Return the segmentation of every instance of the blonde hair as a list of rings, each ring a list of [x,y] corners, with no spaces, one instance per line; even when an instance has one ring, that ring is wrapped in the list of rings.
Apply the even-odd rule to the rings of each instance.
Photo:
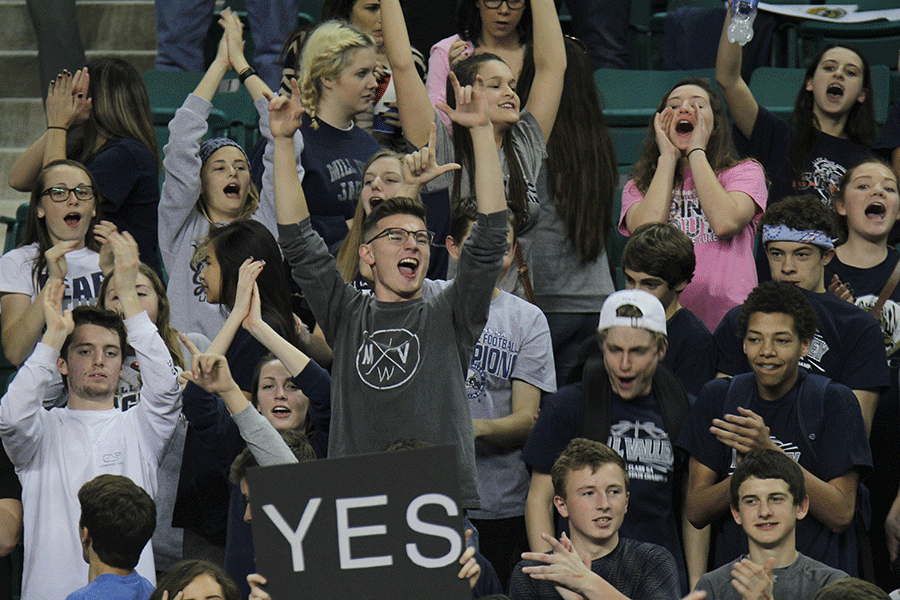
[[[366,217],[363,202],[357,197],[357,207],[347,235],[341,243],[336,257],[337,267],[343,278],[347,282],[353,281],[359,274],[359,246],[364,243],[363,226]],[[382,149],[371,156],[363,170],[363,180],[368,171],[375,162],[383,158],[389,158],[397,160],[402,166],[405,155],[389,150]]]
[[[315,118],[316,110],[322,95],[321,79],[336,77],[348,66],[356,49],[375,48],[375,41],[370,35],[343,21],[331,20],[323,23],[310,32],[303,47],[297,71],[301,102],[311,118]]]

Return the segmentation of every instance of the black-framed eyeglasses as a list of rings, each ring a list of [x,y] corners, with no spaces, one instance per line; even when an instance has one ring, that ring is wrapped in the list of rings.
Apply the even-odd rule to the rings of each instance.
[[[499,8],[502,3],[506,2],[508,7],[513,10],[518,9],[523,7],[525,3],[525,0],[482,0],[483,5],[487,8],[494,9]]]
[[[82,201],[92,200],[96,194],[93,186],[80,185],[74,188],[69,188],[62,186],[57,186],[49,188],[40,194],[42,196],[49,196],[52,201],[60,203],[67,201],[71,193],[74,193],[77,200]]]
[[[380,238],[386,238],[394,244],[401,245],[405,243],[410,235],[413,237],[417,245],[422,246],[429,246],[432,242],[434,238],[434,234],[426,230],[412,231],[401,228],[396,227],[385,229],[365,243],[369,244]]]

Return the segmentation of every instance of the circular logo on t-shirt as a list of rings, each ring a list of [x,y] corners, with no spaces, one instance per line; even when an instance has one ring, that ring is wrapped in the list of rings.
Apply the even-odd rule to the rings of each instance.
[[[486,383],[486,376],[485,371],[480,365],[472,364],[467,371],[466,382],[465,380],[468,401],[481,398],[484,394]]]
[[[420,346],[418,336],[405,329],[387,329],[370,333],[364,332],[364,340],[357,353],[356,366],[360,378],[370,387],[383,390],[397,387],[408,381],[416,371],[420,358]]]

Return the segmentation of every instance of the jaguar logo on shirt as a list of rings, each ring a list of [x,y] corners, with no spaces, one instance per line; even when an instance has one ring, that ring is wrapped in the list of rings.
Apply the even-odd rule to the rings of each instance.
[[[364,332],[364,340],[357,353],[356,365],[359,376],[367,385],[375,389],[385,390],[397,387],[408,381],[416,371],[420,360],[420,344],[418,336],[405,329],[387,329],[370,333]]]

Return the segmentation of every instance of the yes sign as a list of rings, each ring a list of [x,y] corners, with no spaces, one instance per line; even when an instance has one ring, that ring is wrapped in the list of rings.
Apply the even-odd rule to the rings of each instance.
[[[470,599],[469,583],[456,577],[460,567],[458,559],[464,548],[462,511],[458,508],[459,490],[454,447],[447,446],[250,469],[247,478],[250,494],[255,554],[258,571],[268,579],[267,590],[273,599],[339,598],[343,600],[391,598]]]

